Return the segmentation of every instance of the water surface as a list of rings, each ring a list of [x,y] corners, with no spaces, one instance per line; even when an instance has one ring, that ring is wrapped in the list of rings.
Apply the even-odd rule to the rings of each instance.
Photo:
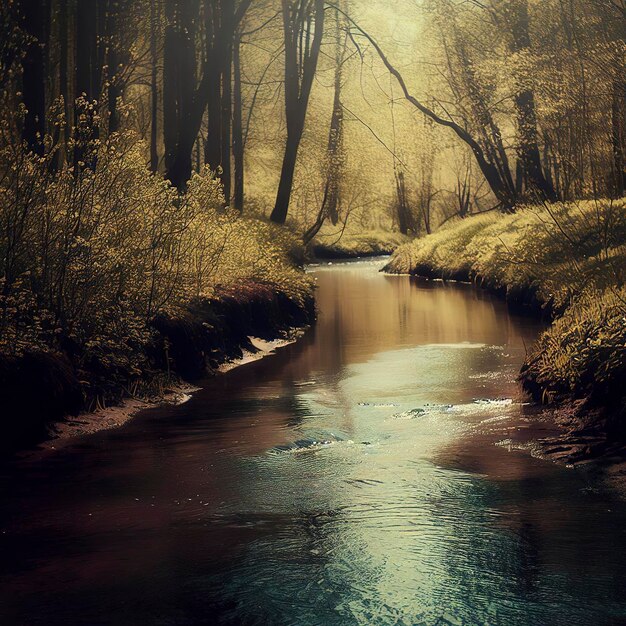
[[[308,626],[490,624],[514,625],[626,624],[626,508],[584,474],[532,457],[525,444],[550,432],[521,397],[515,378],[526,349],[540,330],[534,321],[509,315],[503,304],[468,286],[431,285],[378,274],[378,261],[316,268],[320,322],[302,340],[272,356],[214,379],[186,405],[148,411],[121,429],[84,438],[54,454],[13,463],[0,471],[0,623],[25,625],[260,624]]]

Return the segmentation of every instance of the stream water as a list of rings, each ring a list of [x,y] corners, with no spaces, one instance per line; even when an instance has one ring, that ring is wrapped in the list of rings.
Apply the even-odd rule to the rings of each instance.
[[[599,488],[590,475],[533,457],[532,441],[551,432],[522,398],[515,380],[526,349],[541,329],[535,321],[512,316],[500,302],[468,286],[445,286],[378,274],[379,260],[312,268],[318,281],[319,324],[298,342],[269,357],[211,380],[185,405],[149,410],[122,428],[77,440],[55,453],[29,457],[0,468],[0,624],[90,625],[255,624],[312,626],[391,625],[582,625],[626,624],[626,505]]]

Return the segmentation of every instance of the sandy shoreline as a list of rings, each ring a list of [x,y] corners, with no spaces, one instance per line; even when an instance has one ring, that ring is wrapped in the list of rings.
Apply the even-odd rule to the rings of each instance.
[[[305,331],[293,330],[287,338],[277,339],[269,341],[254,337],[249,337],[251,343],[257,351],[253,352],[244,349],[242,358],[222,364],[217,371],[220,373],[226,373],[236,368],[261,359],[267,356],[274,354],[276,350],[285,347],[294,343],[300,338]]]
[[[69,440],[103,431],[119,428],[131,420],[142,411],[166,405],[178,405],[186,403],[201,387],[183,383],[178,385],[172,385],[163,396],[155,398],[128,398],[119,405],[84,414],[55,423],[50,429],[51,438],[40,444],[40,449],[53,450],[63,446]],[[293,329],[287,337],[269,341],[254,337],[249,337],[251,345],[255,348],[255,352],[244,350],[241,358],[226,362],[217,368],[216,374],[221,375],[241,366],[257,361],[274,354],[279,349],[295,343],[304,333],[307,329]]]

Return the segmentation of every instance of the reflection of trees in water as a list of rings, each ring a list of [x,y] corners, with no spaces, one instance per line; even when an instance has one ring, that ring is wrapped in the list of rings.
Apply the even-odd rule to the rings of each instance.
[[[365,362],[375,354],[397,348],[422,344],[471,342],[492,345],[523,345],[521,335],[534,336],[534,329],[525,329],[508,315],[505,305],[467,285],[445,286],[439,283],[420,282],[403,277],[376,275],[369,266],[355,267],[346,269],[318,272],[319,285],[318,302],[320,313],[315,342],[299,355],[289,368],[307,375],[313,372],[323,372],[328,379],[341,373],[346,364]]]

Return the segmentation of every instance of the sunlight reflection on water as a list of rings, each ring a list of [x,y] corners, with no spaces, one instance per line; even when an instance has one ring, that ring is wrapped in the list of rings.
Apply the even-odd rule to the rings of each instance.
[[[5,474],[1,546],[6,556],[0,570],[3,623],[52,624],[293,624],[299,626],[433,624],[621,624],[626,620],[626,604],[618,580],[623,580],[626,509],[596,490],[588,490],[586,477],[516,451],[546,427],[537,423],[514,382],[525,350],[539,329],[535,323],[511,317],[502,305],[466,286],[419,285],[410,279],[378,275],[376,261],[318,270],[320,322],[298,345],[212,381],[185,406],[155,410],[116,432],[101,434],[44,462],[21,465],[19,482]]]

